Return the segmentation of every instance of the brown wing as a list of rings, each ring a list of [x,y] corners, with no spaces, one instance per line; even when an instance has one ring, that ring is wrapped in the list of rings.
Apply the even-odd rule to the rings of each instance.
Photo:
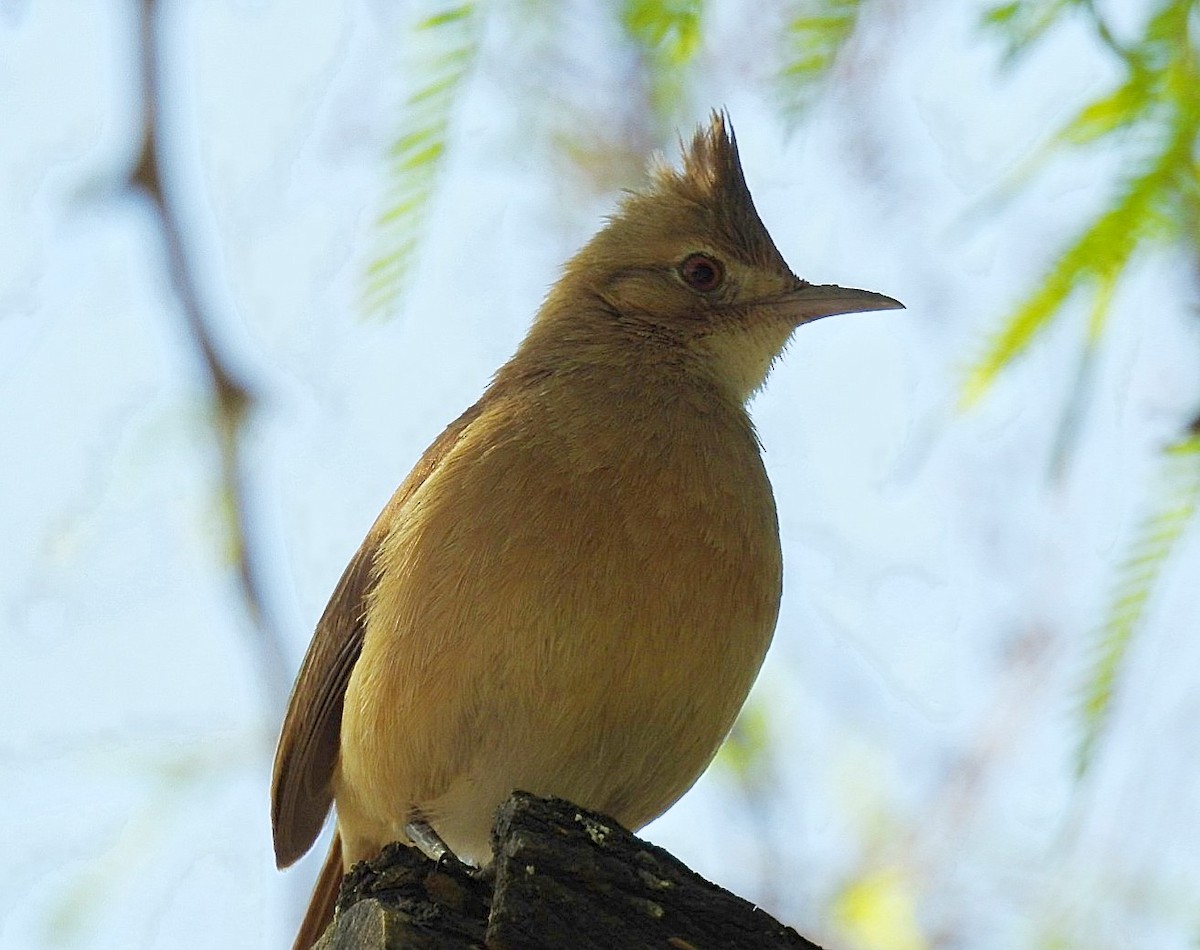
[[[376,553],[403,504],[428,477],[480,412],[485,400],[480,400],[440,434],[389,501],[342,575],[320,619],[291,695],[275,756],[272,787],[272,824],[277,867],[288,867],[312,846],[332,805],[331,779],[338,758],[344,697],[349,678],[362,649],[367,598],[373,585]]]

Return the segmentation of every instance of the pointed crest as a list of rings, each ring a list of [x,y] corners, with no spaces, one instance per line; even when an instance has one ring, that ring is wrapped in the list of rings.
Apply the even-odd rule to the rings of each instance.
[[[654,177],[657,184],[675,191],[685,193],[694,200],[706,202],[719,198],[726,200],[736,197],[750,198],[741,167],[734,134],[725,112],[714,111],[707,126],[698,126],[689,145],[680,140],[683,168],[676,169],[661,161],[654,170]]]
[[[651,175],[656,190],[704,207],[713,214],[715,224],[724,234],[730,246],[740,248],[753,263],[783,263],[757,212],[743,174],[733,130],[724,111],[714,111],[707,126],[700,126],[694,134],[690,146],[683,145],[682,168],[677,169],[657,161]]]

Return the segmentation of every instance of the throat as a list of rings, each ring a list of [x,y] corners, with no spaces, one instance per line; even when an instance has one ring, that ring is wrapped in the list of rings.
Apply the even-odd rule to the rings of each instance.
[[[790,325],[762,322],[749,326],[738,324],[725,324],[695,342],[702,358],[710,367],[716,382],[743,404],[763,386],[774,363],[784,350],[794,330]]]

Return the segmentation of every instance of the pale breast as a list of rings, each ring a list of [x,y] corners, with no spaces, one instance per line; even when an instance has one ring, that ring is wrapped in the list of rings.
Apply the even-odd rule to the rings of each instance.
[[[339,780],[339,815],[397,829],[415,807],[429,816],[451,846],[467,857],[485,857],[492,811],[513,787],[565,797],[638,827],[668,807],[698,777],[732,724],[764,657],[775,623],[782,580],[774,504],[749,422],[741,411],[681,412],[638,442],[618,435],[620,414],[591,411],[587,428],[563,423],[581,417],[560,398],[539,407],[498,405],[483,415],[406,505],[380,552],[380,578],[370,607],[364,649],[347,690]]]

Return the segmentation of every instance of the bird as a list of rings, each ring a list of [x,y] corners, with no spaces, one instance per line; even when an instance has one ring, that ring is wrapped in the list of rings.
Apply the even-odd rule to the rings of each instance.
[[[782,560],[775,500],[747,406],[799,326],[829,315],[902,308],[881,293],[803,281],[790,270],[755,210],[727,113],[714,110],[673,165],[657,159],[643,188],[627,193],[601,229],[564,266],[519,346],[475,402],[435,439],[388,502],[348,564],[317,624],[286,709],[273,768],[271,814],[276,865],[287,868],[312,846],[332,808],[336,830],[294,947],[311,947],[331,918],[341,876],[394,840],[486,867],[493,814],[513,790],[568,799],[636,831],[678,801],[710,763],[748,696],[774,634],[782,593]]]

